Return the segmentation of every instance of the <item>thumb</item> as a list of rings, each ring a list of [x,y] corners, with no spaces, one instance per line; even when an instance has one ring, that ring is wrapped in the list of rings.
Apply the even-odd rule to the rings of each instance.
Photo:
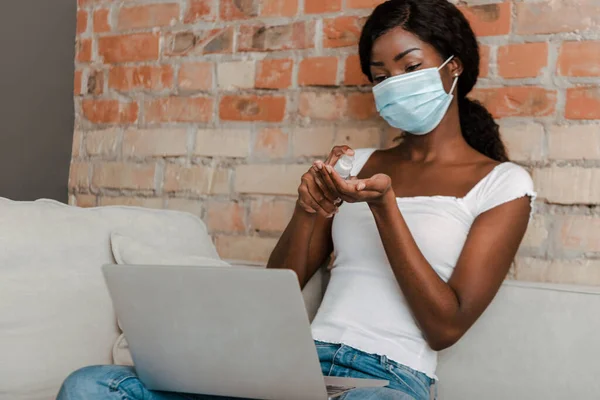
[[[391,183],[390,179],[387,175],[381,174],[377,174],[370,178],[362,180],[357,180],[356,187],[356,191],[363,191],[367,190],[368,191],[385,192],[389,187]]]

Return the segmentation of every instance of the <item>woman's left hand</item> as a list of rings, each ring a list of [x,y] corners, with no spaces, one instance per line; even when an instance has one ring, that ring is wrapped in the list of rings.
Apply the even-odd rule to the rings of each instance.
[[[332,193],[336,195],[343,201],[350,203],[362,202],[373,203],[382,202],[386,195],[392,191],[391,186],[391,178],[385,174],[377,174],[367,179],[360,179],[353,177],[345,180],[336,172],[332,166],[318,161],[314,164],[318,170],[323,181]]]

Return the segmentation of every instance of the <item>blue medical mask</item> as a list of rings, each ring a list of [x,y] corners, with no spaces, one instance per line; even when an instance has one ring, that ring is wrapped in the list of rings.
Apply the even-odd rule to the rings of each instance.
[[[389,78],[377,85],[373,89],[377,110],[384,119],[392,126],[410,134],[423,135],[432,131],[439,125],[446,113],[453,99],[453,93],[458,81],[458,76],[455,77],[450,93],[446,93],[439,71],[449,63],[454,56],[452,56],[438,68],[430,68]]]

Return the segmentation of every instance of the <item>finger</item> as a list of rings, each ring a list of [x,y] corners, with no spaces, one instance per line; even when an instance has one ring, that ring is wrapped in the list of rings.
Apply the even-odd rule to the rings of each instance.
[[[384,193],[388,189],[390,185],[390,178],[382,174],[378,174],[366,179],[356,181],[356,191],[371,191],[380,193]]]
[[[315,179],[319,185],[328,199],[335,204],[337,199],[339,198],[339,194],[336,189],[332,182],[326,169],[321,161],[316,161],[317,172]]]
[[[304,182],[298,189],[299,195],[299,200],[303,204],[309,208],[315,210],[319,214],[326,217],[331,213],[326,212],[313,197],[310,192],[308,185]]]
[[[320,171],[320,175],[325,184],[334,197],[334,200],[338,200],[341,196],[328,171],[324,167],[324,169]],[[336,201],[334,201],[334,204],[336,204]]]
[[[343,195],[354,192],[352,189],[356,186],[352,181],[346,181],[336,172],[332,166],[327,165],[326,170],[337,192],[341,195]]]
[[[345,154],[350,155],[354,155],[355,153],[353,149],[352,150],[349,146],[343,145],[345,146],[335,146],[332,150],[324,164],[331,165],[335,165],[341,156]]]
[[[315,210],[311,207],[305,204],[303,200],[302,202],[302,199],[298,199],[298,203],[301,208],[305,211],[311,214],[315,214],[318,212]]]
[[[303,199],[305,202],[324,216],[329,217],[336,211],[336,207],[333,203],[333,200],[331,201],[326,198],[325,195],[318,185],[314,179],[315,177],[311,175],[312,179],[304,178],[303,181],[306,187],[308,193],[312,199],[304,198]]]

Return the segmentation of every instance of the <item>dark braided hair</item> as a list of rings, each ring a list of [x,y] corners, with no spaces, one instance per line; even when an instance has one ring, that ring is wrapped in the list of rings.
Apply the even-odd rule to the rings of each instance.
[[[499,133],[499,126],[485,107],[480,103],[465,97],[473,88],[478,78],[480,61],[479,48],[475,35],[467,20],[457,8],[447,0],[389,0],[376,7],[364,25],[359,44],[359,52],[362,71],[371,81],[370,64],[373,44],[381,36],[394,28],[399,27],[415,35],[421,40],[433,46],[444,60],[453,55],[461,61],[464,69],[458,82],[457,95],[462,133],[467,143],[481,153],[499,162],[509,161],[506,150]]]

